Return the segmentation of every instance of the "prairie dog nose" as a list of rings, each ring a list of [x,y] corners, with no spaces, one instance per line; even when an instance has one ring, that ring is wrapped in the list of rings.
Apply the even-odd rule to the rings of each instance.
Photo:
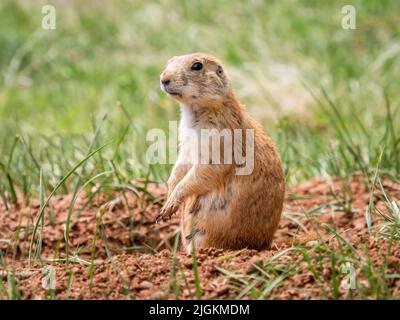
[[[162,78],[161,81],[161,83],[165,86],[169,84],[170,83],[170,79],[166,78]]]
[[[169,85],[171,83],[171,79],[172,77],[171,73],[170,73],[166,71],[164,71],[161,75],[160,80],[162,85],[165,86]]]

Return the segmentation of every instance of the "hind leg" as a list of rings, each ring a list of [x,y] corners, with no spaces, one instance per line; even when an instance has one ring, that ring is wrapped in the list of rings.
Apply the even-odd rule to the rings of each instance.
[[[188,253],[192,253],[193,249],[193,245],[197,249],[204,246],[204,237],[205,233],[203,228],[202,228],[196,223],[196,219],[193,218],[192,214],[188,213],[184,213],[182,217],[181,222],[181,233],[182,243],[184,250]]]

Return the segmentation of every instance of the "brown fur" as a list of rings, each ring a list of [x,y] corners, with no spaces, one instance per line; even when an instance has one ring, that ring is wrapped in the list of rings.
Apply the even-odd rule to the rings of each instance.
[[[254,171],[249,175],[235,175],[236,163],[230,164],[184,164],[178,160],[173,169],[168,184],[169,194],[159,216],[169,217],[177,211],[181,212],[183,244],[189,252],[193,241],[196,247],[211,247],[235,249],[248,248],[260,249],[269,247],[281,215],[285,191],[284,176],[279,157],[273,142],[263,131],[260,125],[248,115],[243,105],[239,102],[231,88],[229,77],[219,60],[207,54],[199,53],[171,58],[168,62],[166,69],[161,76],[162,88],[181,103],[183,117],[189,117],[185,125],[196,130],[203,129],[254,129]],[[190,142],[180,138],[180,155],[184,158],[191,146]],[[201,62],[204,66],[199,72],[190,68],[194,62]],[[245,138],[243,140],[241,153],[245,148]],[[221,138],[221,150],[223,142]]]

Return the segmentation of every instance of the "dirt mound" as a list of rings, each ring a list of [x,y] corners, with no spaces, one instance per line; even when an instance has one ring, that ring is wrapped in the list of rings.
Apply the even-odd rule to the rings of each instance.
[[[310,180],[288,190],[283,215],[271,249],[263,251],[246,250],[232,251],[211,248],[199,250],[196,257],[174,250],[178,228],[178,217],[174,217],[171,221],[154,224],[154,220],[159,210],[160,199],[165,198],[165,187],[157,185],[148,185],[148,193],[129,194],[125,193],[111,194],[97,193],[92,197],[79,195],[72,211],[69,238],[69,262],[66,264],[65,231],[72,195],[54,197],[46,210],[43,225],[39,227],[33,247],[33,252],[41,242],[40,261],[28,264],[29,245],[35,220],[39,210],[39,202],[7,210],[4,206],[0,206],[0,246],[4,260],[1,275],[4,286],[10,285],[10,275],[15,278],[16,294],[23,298],[83,298],[87,299],[172,298],[192,299],[198,297],[215,299],[228,298],[284,298],[294,299],[321,298],[353,298],[371,296],[375,292],[366,278],[366,274],[373,274],[379,283],[378,272],[368,272],[364,269],[369,267],[375,270],[385,267],[385,274],[393,275],[386,289],[393,295],[399,295],[400,282],[397,276],[400,268],[400,243],[381,236],[390,228],[387,204],[389,195],[397,201],[400,196],[400,185],[388,180],[382,182],[386,195],[378,188],[372,191],[362,177],[355,177],[348,182],[338,179],[328,181],[317,179]],[[341,284],[346,275],[337,276],[342,265],[353,268],[358,278],[357,290],[345,290]],[[367,208],[373,206],[379,214],[369,215]]]

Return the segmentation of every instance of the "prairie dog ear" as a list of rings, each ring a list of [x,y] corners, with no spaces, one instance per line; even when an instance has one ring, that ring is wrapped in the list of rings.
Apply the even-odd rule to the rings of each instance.
[[[217,66],[217,70],[216,71],[217,75],[221,77],[222,76],[224,72],[222,66],[218,64]]]

